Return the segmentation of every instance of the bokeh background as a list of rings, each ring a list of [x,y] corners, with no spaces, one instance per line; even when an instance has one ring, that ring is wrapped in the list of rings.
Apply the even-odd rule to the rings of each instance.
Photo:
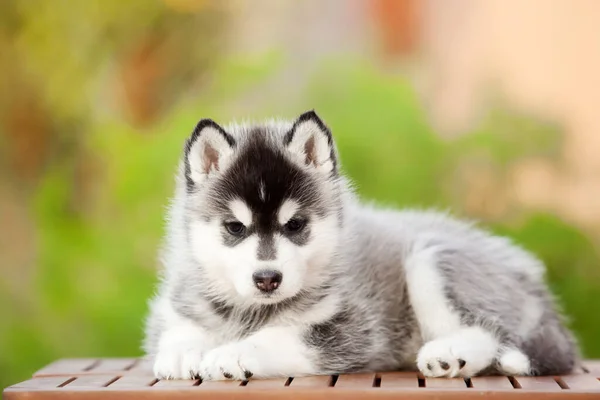
[[[138,356],[147,299],[155,285],[156,253],[163,227],[163,211],[173,188],[173,176],[184,139],[202,116],[221,121],[275,117],[292,118],[313,107],[327,121],[337,138],[344,170],[355,180],[360,196],[390,205],[449,208],[458,216],[473,217],[538,254],[547,263],[549,282],[562,303],[587,357],[600,357],[600,116],[600,2],[589,0],[484,0],[329,0],[321,1],[93,0],[81,1],[3,0],[0,13],[0,387],[26,378],[36,369],[58,357]]]

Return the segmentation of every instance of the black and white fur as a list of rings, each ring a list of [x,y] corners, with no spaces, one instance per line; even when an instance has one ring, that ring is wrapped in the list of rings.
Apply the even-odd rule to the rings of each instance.
[[[341,174],[335,144],[327,126],[313,111],[302,114],[295,122],[272,122],[221,127],[211,120],[201,120],[186,144],[169,215],[166,241],[162,257],[164,269],[158,292],[151,302],[144,349],[154,360],[154,372],[158,378],[247,379],[251,377],[294,376],[377,370],[419,369],[425,376],[448,377],[493,373],[516,375],[562,374],[571,371],[578,359],[576,343],[563,324],[544,282],[544,267],[540,261],[505,238],[493,236],[469,224],[435,212],[385,210],[360,203]],[[276,290],[265,294],[254,284],[253,273],[266,270],[279,272],[283,278]]]

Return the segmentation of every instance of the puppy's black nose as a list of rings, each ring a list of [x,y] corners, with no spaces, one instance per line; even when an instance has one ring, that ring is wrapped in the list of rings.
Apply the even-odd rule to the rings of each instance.
[[[268,293],[276,290],[279,286],[282,280],[282,275],[280,272],[273,270],[259,270],[254,273],[252,277],[255,284],[257,288],[263,292]]]

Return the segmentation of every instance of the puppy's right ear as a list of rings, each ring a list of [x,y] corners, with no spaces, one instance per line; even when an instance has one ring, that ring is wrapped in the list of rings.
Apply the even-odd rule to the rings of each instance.
[[[190,138],[186,141],[185,148],[185,173],[188,186],[199,185],[208,178],[222,172],[228,165],[231,160],[236,144],[235,139],[221,127],[211,119],[202,119],[196,126]]]

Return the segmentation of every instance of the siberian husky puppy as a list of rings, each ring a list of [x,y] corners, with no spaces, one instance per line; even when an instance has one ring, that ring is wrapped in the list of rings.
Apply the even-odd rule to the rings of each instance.
[[[293,121],[221,126],[209,119],[201,119],[186,142],[168,215],[168,227],[162,255],[163,271],[156,296],[151,300],[144,349],[153,360],[156,378],[210,380],[340,373],[355,371],[418,370],[427,377],[468,377],[480,374],[536,375],[569,373],[577,363],[579,351],[571,334],[565,327],[544,281],[545,268],[537,258],[507,240],[439,212],[381,209],[359,202],[342,174],[333,135],[316,113],[310,110]]]

